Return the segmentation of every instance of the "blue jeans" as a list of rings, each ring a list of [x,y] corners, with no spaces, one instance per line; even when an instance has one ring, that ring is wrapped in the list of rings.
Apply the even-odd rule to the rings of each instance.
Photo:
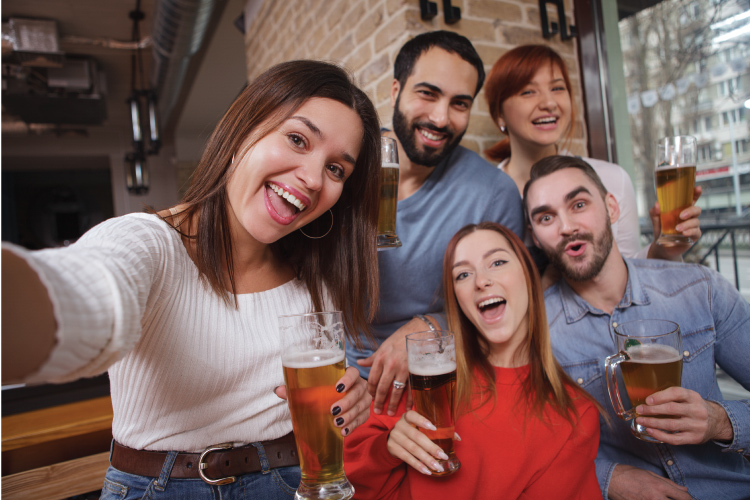
[[[269,469],[264,449],[260,443],[253,443],[257,449],[263,466],[263,471],[238,476],[234,483],[220,486],[212,486],[200,479],[169,479],[176,452],[171,452],[166,459],[159,478],[134,475],[120,471],[110,466],[106,474],[100,500],[134,500],[138,499],[171,500],[233,500],[237,499],[288,500],[293,498],[301,479],[300,466],[294,466]]]

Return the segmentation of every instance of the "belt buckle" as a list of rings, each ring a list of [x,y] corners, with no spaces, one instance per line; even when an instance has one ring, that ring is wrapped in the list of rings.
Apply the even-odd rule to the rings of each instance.
[[[236,477],[232,476],[218,479],[212,479],[207,477],[203,471],[209,466],[204,460],[208,454],[215,451],[230,450],[233,448],[231,443],[220,444],[211,446],[201,453],[198,465],[198,472],[201,479],[210,485],[221,485],[230,484],[236,481]]]

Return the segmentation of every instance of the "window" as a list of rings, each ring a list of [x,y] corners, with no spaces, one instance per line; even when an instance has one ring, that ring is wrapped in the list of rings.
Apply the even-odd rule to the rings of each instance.
[[[704,118],[704,131],[707,132],[712,130],[712,117],[708,116]]]
[[[739,77],[734,77],[723,81],[719,83],[719,95],[726,97],[731,96],[735,94],[741,90],[741,82]]]
[[[699,162],[709,162],[713,160],[713,149],[712,144],[706,144],[698,147],[698,158]]]

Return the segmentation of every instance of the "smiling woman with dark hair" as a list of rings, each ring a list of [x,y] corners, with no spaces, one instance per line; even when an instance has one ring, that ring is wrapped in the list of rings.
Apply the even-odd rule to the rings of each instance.
[[[380,160],[379,122],[373,104],[340,67],[321,62],[293,61],[273,67],[249,85],[235,101],[212,134],[183,203],[157,214],[131,214],[101,223],[68,248],[31,252],[9,245],[3,248],[3,382],[65,381],[109,371],[114,412],[112,466],[107,473],[102,498],[140,498],[155,491],[164,499],[210,498],[219,491],[223,498],[237,498],[246,490],[266,499],[290,498],[300,481],[290,414],[284,396],[277,316],[333,309],[342,310],[348,332],[367,331],[367,322],[377,306],[378,282],[375,248]],[[342,397],[331,408],[331,422],[345,436],[367,419],[371,399],[356,369],[350,368],[336,386]]]

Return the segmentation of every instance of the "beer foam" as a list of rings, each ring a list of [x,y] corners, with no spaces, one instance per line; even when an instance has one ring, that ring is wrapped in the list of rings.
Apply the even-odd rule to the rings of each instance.
[[[409,372],[415,375],[422,376],[434,376],[441,375],[456,371],[456,363],[451,361],[446,361],[438,363],[430,362],[420,363],[409,362]]]
[[[382,166],[382,168],[394,168],[398,169],[399,168],[399,164],[397,163],[383,163]]]
[[[658,364],[679,361],[683,358],[678,351],[672,346],[656,344],[636,345],[627,349],[626,352],[631,359],[629,361],[645,364]]]
[[[331,349],[329,350],[316,350],[305,352],[295,352],[282,356],[282,365],[289,368],[313,368],[331,365],[343,361],[345,357],[344,351],[337,349]]]

